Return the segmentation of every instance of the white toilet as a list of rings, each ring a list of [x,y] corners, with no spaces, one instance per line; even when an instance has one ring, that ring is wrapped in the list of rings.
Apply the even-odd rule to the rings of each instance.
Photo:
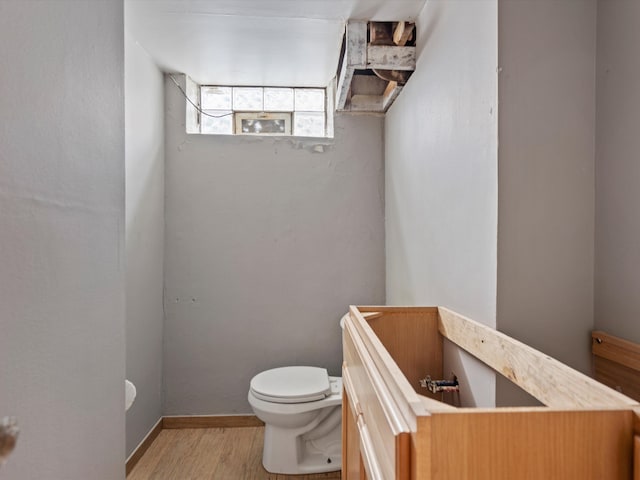
[[[308,474],[340,470],[342,462],[341,447],[341,425],[342,377],[331,377],[324,368],[301,366],[293,366],[268,370],[258,374],[251,380],[248,400],[258,418],[265,423],[263,462],[265,469],[271,473],[290,474]]]

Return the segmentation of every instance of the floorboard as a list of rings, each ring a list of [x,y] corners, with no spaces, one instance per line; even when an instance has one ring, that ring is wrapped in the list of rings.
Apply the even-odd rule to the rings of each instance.
[[[238,427],[228,428],[164,429],[158,436],[127,477],[127,480],[286,480],[290,479],[301,480],[333,480],[341,478],[340,472],[335,472],[320,474],[291,476],[272,474],[265,471],[261,462],[264,427]]]

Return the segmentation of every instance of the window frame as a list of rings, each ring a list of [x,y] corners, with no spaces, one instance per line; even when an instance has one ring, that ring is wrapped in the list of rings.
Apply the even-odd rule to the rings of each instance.
[[[298,87],[266,86],[260,87],[252,86],[208,85],[197,85],[198,91],[198,132],[192,132],[207,135],[233,135],[274,136],[308,138],[333,138],[333,112],[331,111],[333,103],[333,90],[329,87]],[[231,109],[219,110],[204,109],[202,105],[203,90],[207,88],[230,88],[231,102]],[[296,134],[296,128],[295,124],[296,114],[319,114],[323,115],[323,136],[300,135]],[[252,119],[259,120],[265,118],[285,119],[285,132],[269,133],[243,132],[241,126],[243,120]],[[235,90],[244,88],[261,88],[263,93],[262,110],[235,109]],[[292,101],[294,107],[290,110],[264,109],[265,103],[265,89],[292,89]],[[296,91],[313,90],[322,92],[323,104],[322,109],[296,110]],[[203,116],[211,115],[215,116],[217,112],[222,116],[232,116],[231,132],[220,133],[209,131],[203,131]]]

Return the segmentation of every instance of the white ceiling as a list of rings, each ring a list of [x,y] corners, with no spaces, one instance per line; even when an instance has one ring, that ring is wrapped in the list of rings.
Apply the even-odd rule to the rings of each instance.
[[[185,73],[201,84],[287,86],[326,86],[335,74],[346,20],[355,19],[387,21],[416,19],[426,0],[125,0],[125,22],[127,31],[165,71]]]

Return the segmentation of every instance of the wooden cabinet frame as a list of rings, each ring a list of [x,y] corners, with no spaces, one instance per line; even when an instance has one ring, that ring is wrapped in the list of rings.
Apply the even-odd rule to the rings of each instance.
[[[344,353],[343,380],[345,395],[343,406],[343,479],[499,480],[640,480],[638,471],[640,436],[640,404],[512,338],[442,307],[352,307],[344,319],[343,346]],[[477,408],[456,408],[425,395],[417,380],[428,374],[442,378],[442,345],[445,338],[467,351],[539,400],[545,406],[483,409]]]

